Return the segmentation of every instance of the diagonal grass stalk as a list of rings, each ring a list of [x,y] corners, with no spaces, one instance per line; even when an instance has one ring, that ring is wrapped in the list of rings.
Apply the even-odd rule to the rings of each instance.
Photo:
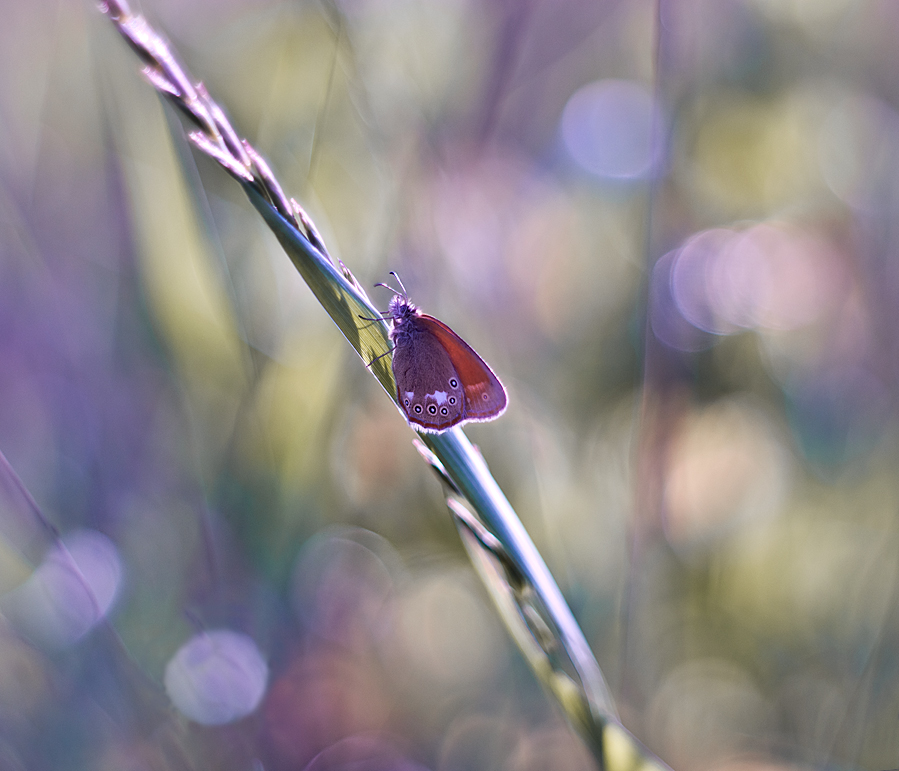
[[[583,634],[543,560],[481,456],[458,427],[441,434],[419,434],[416,445],[447,486],[447,504],[474,565],[498,607],[502,619],[540,682],[552,694],[591,750],[602,770],[666,769],[619,724],[614,703],[598,665]],[[166,43],[140,15],[132,14],[124,0],[107,0],[100,7],[144,63],[143,75],[182,112],[193,128],[188,134],[195,147],[216,161],[240,183],[319,302],[390,397],[397,402],[396,387],[389,362],[389,327],[344,263],[332,259],[309,217],[295,200],[287,198],[267,164],[246,140],[240,139],[223,112],[200,83],[195,86]]]

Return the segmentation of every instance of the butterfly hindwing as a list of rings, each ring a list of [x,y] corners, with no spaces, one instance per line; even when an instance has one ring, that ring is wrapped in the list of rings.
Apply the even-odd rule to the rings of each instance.
[[[460,422],[468,420],[487,420],[500,416],[507,406],[507,397],[504,387],[486,363],[464,340],[445,324],[434,317],[422,314],[417,321],[440,343],[440,347],[446,352],[461,383],[464,393],[463,413]]]

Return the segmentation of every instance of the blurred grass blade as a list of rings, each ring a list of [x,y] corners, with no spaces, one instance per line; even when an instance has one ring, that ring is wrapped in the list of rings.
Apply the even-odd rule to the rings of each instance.
[[[70,533],[68,543],[59,537],[57,530],[46,518],[4,455],[0,453],[0,546],[0,619],[22,638],[45,650],[60,650],[76,642],[106,617],[106,613],[117,591],[120,574],[115,548],[101,533],[86,530]],[[77,557],[70,551],[70,546],[76,551]]]
[[[33,498],[4,455],[0,451],[0,532],[9,546],[32,565],[37,565],[48,548],[57,540],[58,534],[52,524],[46,520]],[[9,565],[4,556],[3,563]]]

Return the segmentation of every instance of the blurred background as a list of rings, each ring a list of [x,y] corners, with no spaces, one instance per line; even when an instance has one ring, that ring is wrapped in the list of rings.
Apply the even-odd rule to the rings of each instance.
[[[899,170],[899,3],[869,0],[349,0],[337,3],[265,0],[145,0],[144,11],[312,216],[330,247],[368,288],[398,270],[414,301],[455,328],[490,362],[510,391],[510,409],[497,423],[467,427],[564,590],[616,695],[626,726],[675,769],[895,768],[899,763],[899,433],[896,422]],[[463,770],[593,769],[592,761],[512,647],[465,558],[435,479],[413,449],[408,427],[308,291],[231,178],[187,146],[179,120],[139,75],[139,63],[91,2],[5,1],[0,28],[0,452],[0,688],[0,766],[4,769],[339,769]],[[375,288],[369,294],[385,309],[390,293]]]

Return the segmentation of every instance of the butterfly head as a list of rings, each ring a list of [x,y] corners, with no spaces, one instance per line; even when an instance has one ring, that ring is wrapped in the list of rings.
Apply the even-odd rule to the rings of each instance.
[[[404,294],[396,293],[389,302],[387,317],[393,320],[395,324],[401,324],[418,313],[418,308],[410,302]]]
[[[405,288],[397,273],[391,271],[391,274],[396,280],[399,285],[400,289],[396,289],[385,283],[376,284],[376,286],[381,286],[386,288],[393,292],[393,296],[388,305],[388,310],[384,315],[385,318],[391,320],[394,333],[405,323],[417,316],[421,315],[419,309],[409,301]]]

